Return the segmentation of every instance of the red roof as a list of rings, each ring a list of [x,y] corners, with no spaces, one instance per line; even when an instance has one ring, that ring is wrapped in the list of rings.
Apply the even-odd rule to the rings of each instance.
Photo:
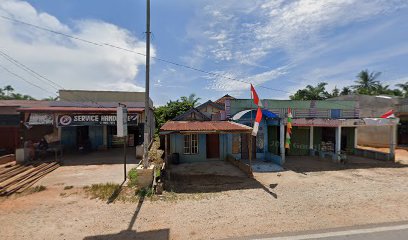
[[[58,113],[62,112],[67,113],[67,112],[78,113],[111,113],[116,112],[116,108],[105,108],[85,107],[33,107],[31,108],[18,108],[17,111],[22,112],[54,112]],[[140,113],[144,112],[144,108],[128,108],[128,112],[133,113]]]
[[[227,121],[171,121],[167,121],[160,129],[160,131],[179,131],[200,132],[217,131],[240,132],[248,132],[252,131],[252,128],[238,123]]]

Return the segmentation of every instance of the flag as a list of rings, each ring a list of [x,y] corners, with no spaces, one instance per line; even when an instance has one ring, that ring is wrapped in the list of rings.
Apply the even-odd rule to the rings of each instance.
[[[390,110],[388,111],[382,115],[381,114],[381,118],[395,118],[394,111],[395,110]]]
[[[259,125],[262,119],[262,111],[260,107],[258,107],[256,116],[253,129],[252,134],[253,136],[257,136],[258,128],[259,130]]]
[[[290,147],[291,140],[292,126],[292,115],[291,110],[292,109],[288,108],[287,121],[287,126],[286,137],[285,148],[289,149]]]
[[[259,98],[257,92],[256,93],[255,89],[251,83],[251,94],[255,104],[256,105],[259,107],[263,107],[262,104],[262,103]]]

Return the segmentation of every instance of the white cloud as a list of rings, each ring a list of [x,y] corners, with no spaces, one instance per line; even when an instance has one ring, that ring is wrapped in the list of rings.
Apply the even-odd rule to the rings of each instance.
[[[284,0],[271,1],[267,0],[246,1],[225,0],[222,4],[210,2],[197,16],[198,21],[187,29],[189,38],[196,40],[196,48],[201,48],[207,55],[198,57],[204,57],[214,59],[218,62],[228,62],[240,67],[221,70],[219,72],[253,82],[260,78],[263,84],[275,80],[286,74],[290,76],[294,72],[299,73],[299,68],[309,64],[312,59],[317,60],[321,54],[335,51],[353,41],[361,41],[363,34],[365,42],[376,29],[370,29],[371,33],[367,32],[350,38],[350,34],[333,38],[339,28],[366,21],[371,20],[380,15],[386,15],[408,6],[408,1],[404,0],[297,0],[290,1]],[[217,78],[210,83],[208,88],[223,91],[241,91],[246,89],[247,85],[225,79]],[[312,77],[318,76],[324,79],[334,75],[337,68],[328,66],[329,69],[316,69],[317,72],[311,73],[314,69],[306,70]],[[280,86],[283,91],[300,84],[313,84],[317,79],[310,79],[306,76],[298,75],[296,81],[286,87]],[[267,66],[266,59],[276,70],[264,70],[273,68]],[[386,25],[380,24],[377,31]],[[344,62],[345,66],[350,67],[350,63]],[[280,60],[276,60],[275,56],[281,56]],[[258,72],[261,67],[265,72]],[[349,67],[347,71],[353,71]],[[367,57],[362,57],[365,61]]]
[[[241,78],[238,74],[227,73],[223,72],[217,72],[217,74],[221,76],[213,77],[209,78],[213,80],[207,89],[212,89],[218,91],[232,92],[238,95],[241,91],[249,89],[249,84],[247,83],[251,83],[254,85],[260,85],[271,80],[273,80],[285,74],[287,70],[287,67],[281,67],[276,69],[271,70],[258,74],[253,75],[250,77],[245,77]],[[232,80],[228,78],[236,79],[238,80]]]
[[[68,89],[122,90],[131,91],[143,91],[142,83],[135,83],[135,78],[139,72],[139,67],[145,64],[145,57],[108,47],[101,47],[67,38],[33,28],[0,19],[0,43],[3,51],[43,75]],[[82,19],[74,20],[72,25],[66,25],[50,14],[39,12],[27,2],[14,0],[1,0],[0,5],[0,15],[17,19],[64,33],[100,43],[107,43],[142,53],[145,52],[145,43],[136,38],[127,30],[103,21]],[[50,95],[23,82],[19,82],[15,78],[0,70],[0,79],[6,83],[14,86],[18,90],[34,96],[41,97]],[[0,64],[21,75],[28,80],[39,85],[38,81],[6,61],[0,57]],[[55,92],[55,90],[50,87],[41,83],[43,87]],[[154,56],[154,48],[151,55]]]

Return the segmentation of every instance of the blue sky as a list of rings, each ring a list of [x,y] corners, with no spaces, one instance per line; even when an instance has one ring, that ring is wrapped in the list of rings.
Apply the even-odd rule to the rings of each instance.
[[[364,69],[382,72],[380,80],[389,85],[408,81],[408,0],[337,0],[315,1],[309,0],[287,1],[279,0],[271,1],[261,0],[247,1],[229,0],[221,1],[153,0],[151,6],[152,40],[153,56],[260,85],[268,88],[257,87],[259,95],[263,98],[287,99],[289,94],[307,85],[324,81],[329,83],[329,89],[353,84],[358,72]],[[144,57],[105,47],[97,47],[8,22],[0,19],[1,50],[66,88],[75,89],[144,90]],[[45,0],[31,1],[1,0],[0,5],[0,14],[99,42],[108,42],[144,53],[145,1],[123,0],[119,1],[107,0]],[[249,98],[249,85],[226,78],[213,76],[161,62],[153,59],[151,70],[151,96],[155,103],[160,105],[184,95],[195,93],[204,101],[217,98],[227,93],[236,97]],[[39,98],[51,95],[57,90],[22,71],[3,59],[0,59],[1,65],[45,89],[32,86],[0,69],[1,84],[11,84],[19,91]]]

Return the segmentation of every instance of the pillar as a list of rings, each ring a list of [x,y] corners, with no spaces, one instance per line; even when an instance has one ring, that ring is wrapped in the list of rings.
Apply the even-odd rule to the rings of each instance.
[[[313,145],[314,139],[314,127],[312,126],[310,126],[309,141],[309,154],[312,156],[314,156],[314,149]]]
[[[336,132],[335,139],[336,140],[335,147],[335,155],[334,153],[335,159],[334,159],[336,162],[339,161],[340,154],[341,150],[341,126],[339,126],[336,128]]]
[[[395,151],[397,140],[397,129],[396,125],[391,125],[390,128],[390,149],[389,160],[391,161],[395,161]]]
[[[356,126],[354,129],[354,143],[353,147],[356,148],[357,148],[358,144],[357,146],[358,142],[358,129]]]
[[[280,120],[280,141],[279,139],[280,145],[281,162],[281,164],[285,163],[285,126],[283,120]]]

